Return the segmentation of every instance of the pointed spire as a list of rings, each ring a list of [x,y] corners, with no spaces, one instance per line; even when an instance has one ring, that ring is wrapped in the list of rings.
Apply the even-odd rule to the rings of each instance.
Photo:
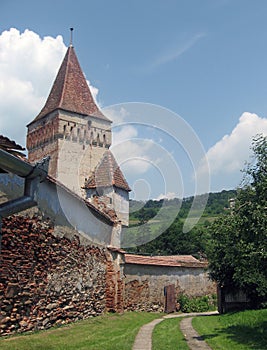
[[[44,117],[49,113],[57,109],[60,109],[84,115],[88,115],[105,120],[110,121],[107,117],[105,117],[99,109],[94,100],[83,73],[72,45],[72,35],[71,37],[71,43],[66,53],[53,85],[49,95],[45,104],[41,111],[34,120],[35,121]]]
[[[74,28],[71,27],[70,30],[70,42],[69,46],[72,47],[73,45],[73,32]]]

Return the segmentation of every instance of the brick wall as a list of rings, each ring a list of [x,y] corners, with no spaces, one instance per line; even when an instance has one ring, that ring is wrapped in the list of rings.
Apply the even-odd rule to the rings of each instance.
[[[183,267],[155,266],[132,264],[124,264],[123,252],[115,248],[106,248],[91,245],[88,240],[79,236],[69,229],[65,231],[61,227],[53,228],[49,222],[43,222],[38,217],[28,218],[21,216],[14,216],[3,220],[3,230],[2,249],[0,257],[0,335],[6,335],[14,333],[48,328],[54,325],[64,324],[89,317],[99,315],[106,311],[120,312],[124,310],[147,311],[163,311],[165,302],[164,287],[171,284],[175,285],[176,299],[180,293],[185,293],[191,296],[207,295],[216,293],[216,285],[209,280],[207,271],[201,267]]]
[[[47,118],[45,121],[41,120],[29,125],[28,129],[27,140],[28,158],[30,162],[34,163],[41,160],[46,156],[50,155],[49,172],[50,175],[56,178],[57,176],[58,149],[58,140],[56,136],[58,132],[57,133],[59,123],[58,114],[54,112],[51,117]]]
[[[122,264],[122,259],[123,254],[115,250],[116,251],[111,251],[107,259],[107,272],[106,305],[106,310],[113,312],[124,312],[124,276],[122,270],[123,269]]]
[[[117,267],[113,265],[112,255],[107,249],[89,245],[81,245],[79,237],[74,235],[70,238],[55,236],[51,225],[47,222],[42,222],[38,217],[26,218],[22,216],[15,216],[3,220],[3,231],[2,248],[0,259],[0,334],[5,335],[17,332],[48,328],[54,325],[64,324],[103,313],[112,304],[114,311],[120,311],[123,303],[120,299],[120,286],[115,288],[116,294],[107,281],[119,281]]]

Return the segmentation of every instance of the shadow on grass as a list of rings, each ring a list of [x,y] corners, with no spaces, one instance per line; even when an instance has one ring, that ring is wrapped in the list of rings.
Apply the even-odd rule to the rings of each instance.
[[[250,349],[258,350],[262,350],[266,349],[267,339],[267,321],[262,321],[264,322],[259,322],[255,325],[251,326],[245,325],[232,325],[221,329],[217,329],[213,334],[206,334],[202,335],[201,339],[206,340],[221,336],[223,334],[224,338],[232,340],[232,341],[241,345],[246,345]]]
[[[266,349],[267,339],[267,321],[263,321],[265,322],[258,323],[255,328],[255,326],[252,327],[243,325],[244,326],[240,325],[231,326],[225,329],[225,330],[230,338],[236,342],[250,346],[251,349],[256,349],[261,350]]]

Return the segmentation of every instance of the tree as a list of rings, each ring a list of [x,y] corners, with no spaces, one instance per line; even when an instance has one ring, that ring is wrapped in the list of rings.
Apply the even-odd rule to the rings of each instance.
[[[205,230],[198,229],[197,227],[193,228],[190,232],[183,232],[183,223],[178,217],[172,224],[172,225],[166,229],[156,223],[156,229],[163,233],[158,236],[154,239],[132,250],[133,251],[138,253],[156,255],[194,255],[197,257],[202,257],[205,253],[205,248],[207,239]],[[143,225],[143,226],[138,227],[139,231],[140,239],[138,243],[142,243],[142,234],[146,235],[147,238],[149,233],[152,239],[153,235],[152,230],[156,233],[154,226],[148,226]],[[152,227],[150,231],[146,231],[150,228],[148,227]]]
[[[267,190],[267,138],[259,134],[252,142],[253,159],[248,163],[244,172],[243,184],[241,188],[237,193],[235,207],[230,215],[224,216],[216,220],[210,227],[210,239],[208,251],[208,257],[210,265],[210,274],[213,279],[218,282],[220,286],[228,286],[240,289],[246,292],[255,306],[259,306],[263,303],[267,301]]]

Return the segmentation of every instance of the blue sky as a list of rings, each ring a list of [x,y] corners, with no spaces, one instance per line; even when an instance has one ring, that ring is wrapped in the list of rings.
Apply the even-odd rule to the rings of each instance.
[[[267,2],[263,0],[223,0],[105,1],[30,1],[1,0],[0,9],[0,122],[2,133],[25,145],[25,125],[33,119],[44,103],[55,75],[69,42],[69,28],[74,27],[74,47],[83,70],[97,93],[97,100],[101,107],[111,110],[110,106],[119,104],[120,108],[116,107],[115,127],[119,121],[125,124],[114,129],[115,144],[120,142],[118,135],[128,142],[116,151],[131,187],[140,186],[135,192],[136,198],[157,198],[161,196],[192,195],[196,192],[196,173],[210,179],[210,185],[205,187],[212,191],[233,188],[239,184],[242,176],[240,170],[249,156],[249,147],[252,136],[259,132],[267,134]],[[194,140],[198,139],[208,160],[210,171],[209,176],[202,166],[193,160],[187,148],[182,155],[172,138],[166,132],[170,126],[169,111],[180,116],[187,123]],[[146,104],[157,105],[163,121],[167,121],[162,135],[148,128],[130,124],[137,112],[128,111],[128,103],[137,102],[139,111]],[[159,161],[157,144],[174,159],[181,178],[182,191],[171,185],[176,181],[165,177],[166,166]],[[157,127],[153,122],[153,106],[144,119],[148,124]],[[121,154],[123,149],[129,158],[136,156],[130,167]],[[174,129],[175,137],[180,137],[178,131]],[[149,141],[155,145],[152,153]],[[160,174],[162,181],[158,180],[156,173]],[[11,32],[11,28],[16,28],[17,32]],[[129,117],[123,120],[123,114]]]

